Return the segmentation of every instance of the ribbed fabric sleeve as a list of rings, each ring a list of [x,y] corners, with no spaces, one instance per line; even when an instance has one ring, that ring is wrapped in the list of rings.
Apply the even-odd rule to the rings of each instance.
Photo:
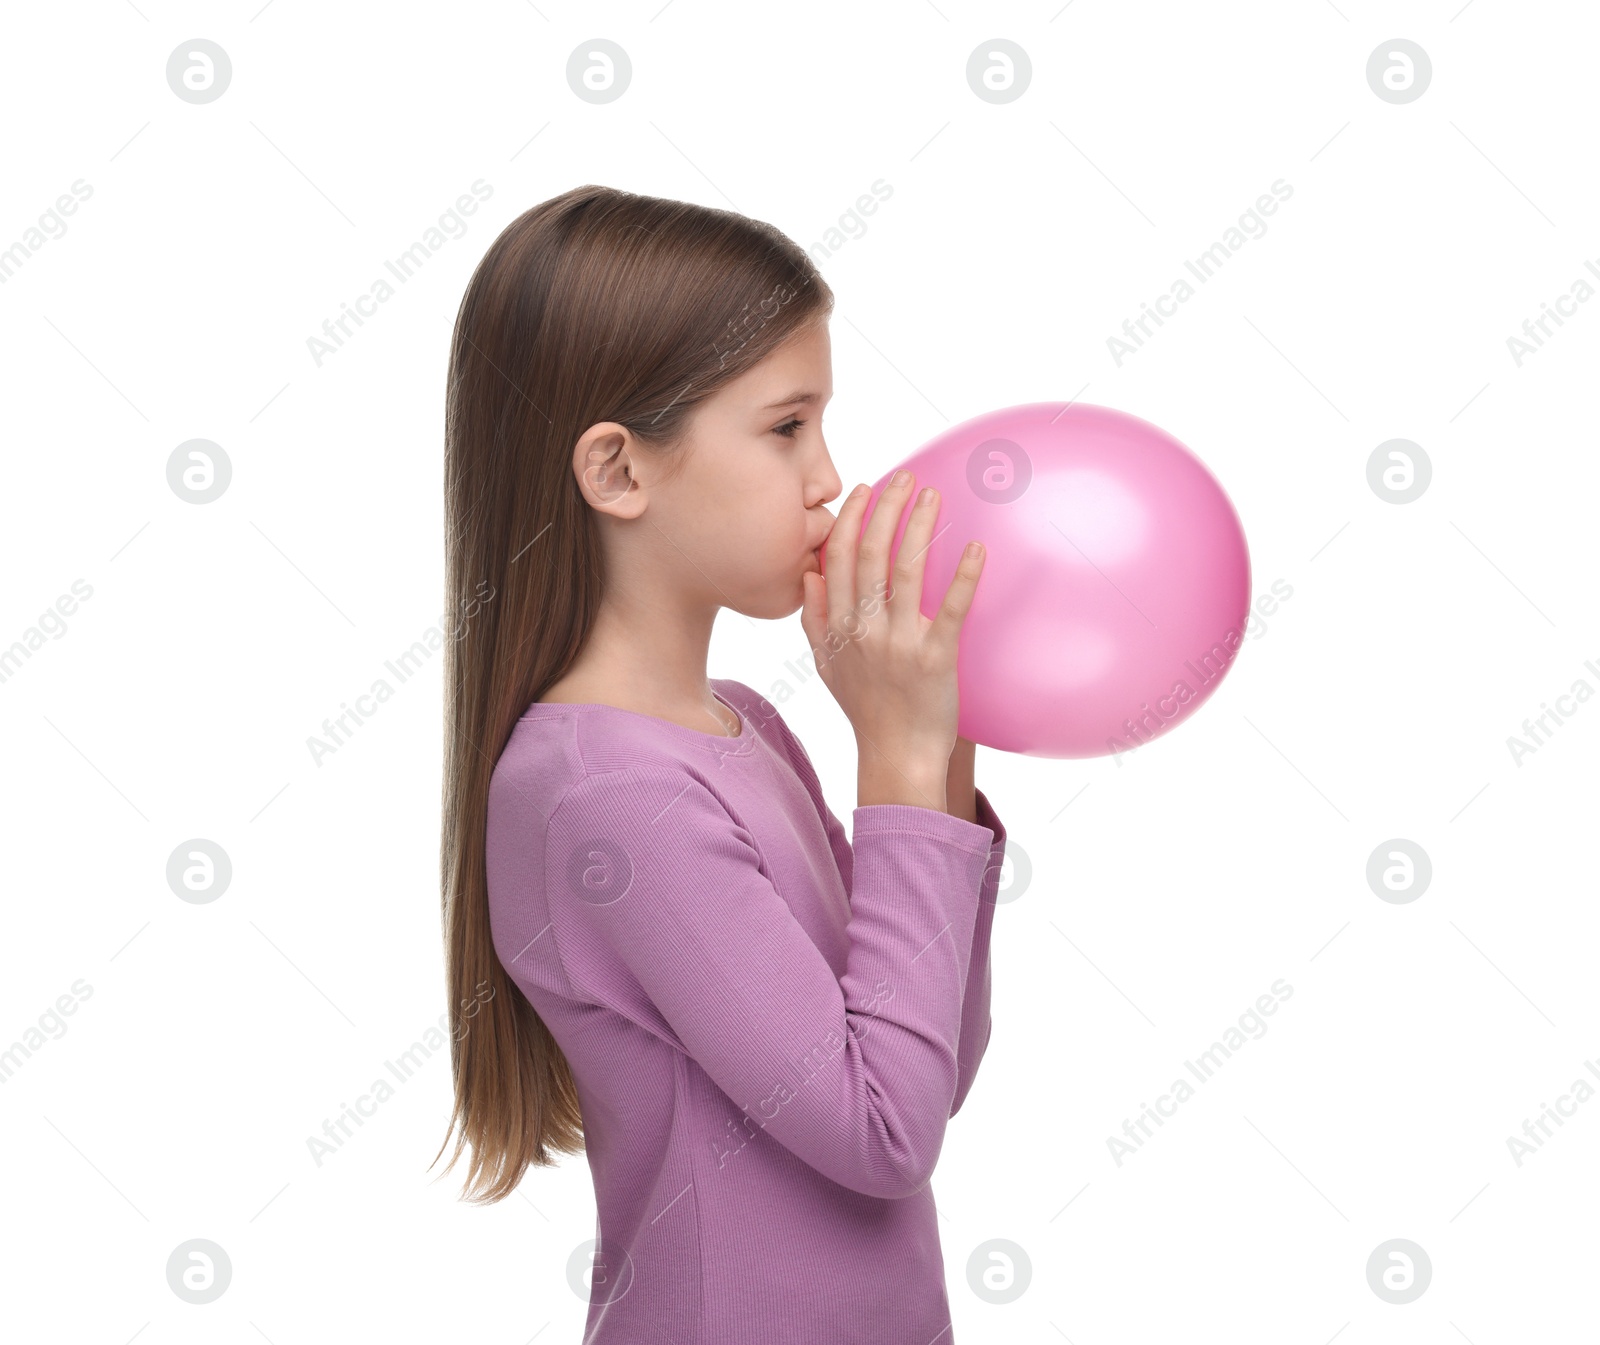
[[[958,1058],[958,1083],[951,1109],[952,1116],[960,1109],[973,1083],[992,1034],[991,995],[991,937],[996,908],[996,896],[1003,866],[1006,841],[1006,829],[981,789],[976,791],[976,815],[978,824],[993,833],[979,895],[963,999]]]
[[[959,1110],[971,1087],[992,1033],[990,944],[998,884],[1002,873],[1007,834],[1005,828],[982,789],[976,789],[976,823],[993,833],[982,879],[964,988],[958,1052],[958,1080],[950,1111],[952,1116]],[[841,823],[828,806],[813,762],[801,741],[780,717],[776,722],[784,749],[816,808],[846,891],[852,890],[852,850]]]
[[[576,989],[686,1053],[750,1120],[813,1169],[852,1191],[882,1198],[908,1197],[928,1183],[940,1151],[947,1120],[964,1093],[988,1035],[987,930],[977,974],[983,1002],[966,997],[975,959],[975,929],[993,918],[981,899],[993,853],[993,830],[930,809],[890,804],[855,808],[847,963],[837,978],[766,873],[752,836],[704,784],[679,769],[636,765],[587,775],[568,789],[549,823],[545,847],[545,891],[560,961]]]

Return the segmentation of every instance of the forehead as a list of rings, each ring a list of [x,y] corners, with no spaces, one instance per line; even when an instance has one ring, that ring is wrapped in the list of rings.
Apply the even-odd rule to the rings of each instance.
[[[804,406],[817,406],[832,397],[831,355],[826,324],[818,324],[793,337],[730,385],[729,389],[743,405],[764,412]]]

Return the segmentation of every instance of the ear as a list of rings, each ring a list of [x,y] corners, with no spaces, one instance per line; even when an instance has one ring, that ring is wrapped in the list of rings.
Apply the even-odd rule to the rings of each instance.
[[[647,491],[637,474],[640,459],[635,438],[626,428],[614,422],[602,422],[593,426],[580,437],[574,449],[572,467],[581,493],[591,507],[604,514],[623,519],[638,518],[647,504]]]

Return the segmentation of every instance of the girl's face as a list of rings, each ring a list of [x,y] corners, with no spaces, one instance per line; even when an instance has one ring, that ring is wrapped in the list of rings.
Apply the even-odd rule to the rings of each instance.
[[[686,606],[728,607],[751,616],[771,619],[788,615],[803,606],[803,573],[821,568],[816,554],[835,521],[823,504],[839,495],[843,487],[820,429],[823,409],[832,397],[831,346],[825,320],[800,331],[773,353],[695,408],[681,459],[668,468],[630,435],[608,436],[615,424],[596,425],[580,441],[579,454],[587,453],[590,483],[584,494],[603,513],[630,525],[606,530],[617,574],[660,601],[669,593]]]

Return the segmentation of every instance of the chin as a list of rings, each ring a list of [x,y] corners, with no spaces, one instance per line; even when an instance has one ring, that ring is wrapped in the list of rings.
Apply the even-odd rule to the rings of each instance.
[[[796,579],[790,592],[786,593],[770,590],[758,594],[746,593],[739,595],[737,601],[727,604],[729,608],[753,619],[776,620],[790,616],[802,609],[804,602],[803,580]]]
[[[790,616],[802,610],[803,606],[803,592],[797,590],[790,598],[775,600],[747,613],[747,614],[760,619],[777,620]]]

